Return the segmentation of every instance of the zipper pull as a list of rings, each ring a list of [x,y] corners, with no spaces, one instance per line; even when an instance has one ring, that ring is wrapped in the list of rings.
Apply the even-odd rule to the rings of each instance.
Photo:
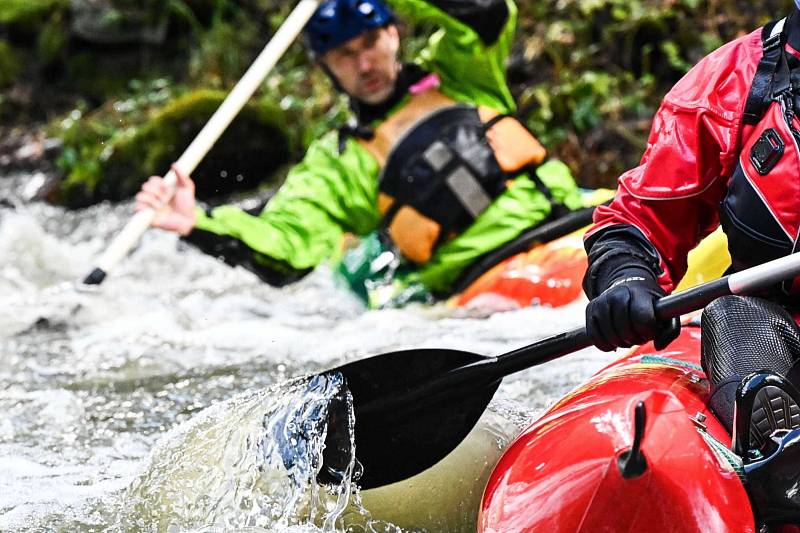
[[[794,99],[792,94],[789,92],[784,94],[783,93],[781,100],[784,112],[784,117],[791,132],[798,141],[800,141],[800,134],[794,124],[793,121],[795,117],[794,103]]]
[[[781,95],[781,100],[783,104],[784,113],[787,118],[794,117],[794,104],[793,97],[790,91]]]

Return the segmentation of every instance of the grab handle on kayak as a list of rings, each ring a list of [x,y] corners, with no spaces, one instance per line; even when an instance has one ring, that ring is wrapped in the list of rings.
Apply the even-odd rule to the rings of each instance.
[[[626,479],[632,479],[641,476],[646,470],[648,465],[645,457],[641,449],[642,441],[644,437],[646,426],[646,409],[644,401],[639,401],[635,407],[634,420],[634,438],[631,449],[622,453],[619,457],[617,463],[622,477]]]

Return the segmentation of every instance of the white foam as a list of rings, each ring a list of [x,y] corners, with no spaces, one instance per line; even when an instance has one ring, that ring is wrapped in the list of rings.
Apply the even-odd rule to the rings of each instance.
[[[325,266],[295,285],[280,289],[271,288],[243,269],[234,269],[181,243],[171,233],[149,231],[138,249],[112,273],[97,293],[81,293],[62,283],[80,280],[105,245],[130,217],[130,204],[113,206],[105,204],[74,212],[40,204],[24,204],[15,211],[0,207],[0,459],[0,530],[15,530],[20,524],[45,530],[57,523],[65,531],[84,523],[113,524],[116,494],[129,483],[156,441],[179,423],[210,404],[293,375],[312,372],[366,356],[406,348],[432,347],[461,349],[489,355],[502,353],[580,324],[585,300],[561,309],[531,308],[496,314],[488,318],[455,318],[445,306],[366,312],[353,296],[337,288]],[[588,350],[505,379],[496,398],[536,413],[610,359],[610,355]],[[316,531],[305,526],[284,531]]]

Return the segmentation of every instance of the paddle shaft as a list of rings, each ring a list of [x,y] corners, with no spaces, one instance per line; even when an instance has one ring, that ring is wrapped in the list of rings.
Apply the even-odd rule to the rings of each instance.
[[[656,313],[661,319],[668,320],[703,308],[717,298],[727,295],[740,295],[749,294],[766,289],[782,281],[800,275],[800,254],[793,254],[695,287],[682,292],[663,297],[656,304]],[[493,361],[492,377],[498,379],[535,365],[544,363],[567,354],[587,347],[592,344],[583,326],[497,357]]]
[[[592,342],[583,326],[494,358],[491,373],[498,379],[536,365],[545,363],[578,350],[591,346]],[[698,286],[679,293],[663,297],[655,305],[657,316],[665,321],[702,308],[717,298],[725,295],[738,294],[768,286],[774,283],[761,283],[761,277],[755,283],[734,291],[730,281],[734,274]],[[800,274],[800,261],[796,258],[791,262]]]
[[[286,20],[196,137],[176,162],[175,165],[184,173],[191,174],[260,85],[302,30],[319,5],[319,0],[301,0]],[[84,284],[93,285],[102,283],[106,276],[129,252],[138,242],[157,214],[149,209],[136,213],[111,243],[97,262],[95,268],[84,280]],[[174,189],[177,179],[174,171],[170,170],[164,178],[169,187]]]
[[[496,357],[492,357],[452,370],[429,381],[399,397],[382,398],[364,405],[360,412],[367,413],[402,405],[433,396],[454,388],[492,383],[514,373],[561,357],[592,345],[585,327],[579,327]],[[793,254],[695,287],[679,293],[663,297],[656,304],[656,312],[659,317],[666,320],[701,309],[719,297],[727,295],[744,295],[768,288],[780,282],[800,275],[800,254]]]

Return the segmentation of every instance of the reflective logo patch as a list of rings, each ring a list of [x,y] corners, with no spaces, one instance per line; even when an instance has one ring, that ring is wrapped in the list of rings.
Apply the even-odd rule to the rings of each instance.
[[[773,127],[764,132],[753,146],[750,153],[750,160],[756,169],[762,176],[768,174],[780,160],[784,152],[785,144],[781,137]]]

